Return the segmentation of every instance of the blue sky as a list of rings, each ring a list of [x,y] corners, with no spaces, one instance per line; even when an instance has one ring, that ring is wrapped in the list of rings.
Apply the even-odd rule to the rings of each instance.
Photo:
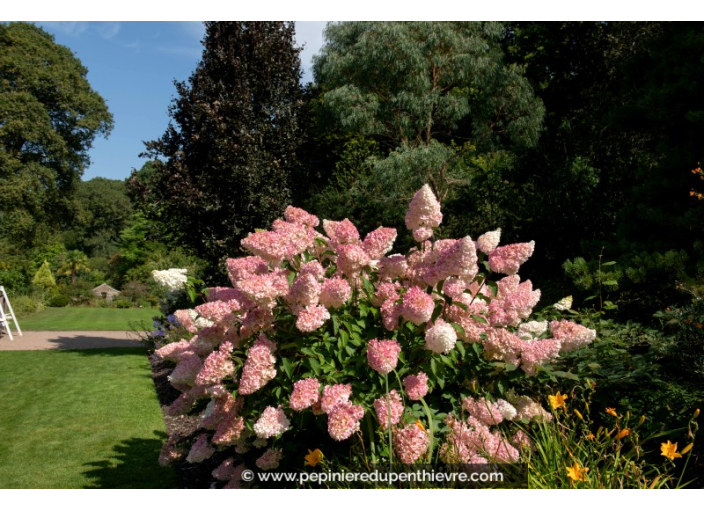
[[[100,177],[115,179],[126,179],[133,168],[139,169],[146,160],[137,157],[144,149],[143,141],[155,140],[163,134],[169,122],[168,107],[175,94],[174,80],[185,81],[195,68],[201,56],[204,28],[201,22],[63,22],[34,22],[55,37],[56,43],[69,47],[88,70],[88,79],[94,89],[105,99],[114,119],[114,128],[108,139],[97,138],[90,152],[91,164],[84,174],[84,180]],[[325,22],[296,22],[297,45],[307,45],[301,56],[305,82],[312,80],[310,65],[311,58],[322,45]]]

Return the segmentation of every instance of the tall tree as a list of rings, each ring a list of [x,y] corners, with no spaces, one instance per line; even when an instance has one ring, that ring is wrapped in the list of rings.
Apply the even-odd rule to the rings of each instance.
[[[92,89],[87,79],[87,70],[68,48],[55,43],[53,37],[37,26],[27,23],[0,24],[0,235],[25,245],[30,244],[42,234],[42,229],[50,228],[70,214],[74,190],[89,162],[88,152],[96,136],[109,134],[113,124],[112,118],[102,97]]]
[[[198,255],[212,263],[239,251],[239,240],[256,228],[265,226],[281,213],[290,200],[290,175],[295,167],[295,153],[298,143],[298,112],[301,102],[299,49],[294,46],[294,26],[292,22],[207,22],[203,57],[187,83],[176,83],[178,95],[170,109],[172,121],[162,138],[146,144],[146,155],[154,160],[148,176],[134,174],[130,182],[131,191],[138,203],[147,204],[142,210],[148,218],[161,222],[171,239],[194,250]]]
[[[69,250],[78,249],[84,252],[90,257],[108,257],[117,251],[121,231],[127,226],[132,215],[132,205],[126,191],[125,181],[98,177],[87,181],[82,181],[78,184],[76,198],[77,210],[71,228],[64,231],[63,236],[64,243]]]
[[[511,163],[505,152],[536,143],[543,116],[543,105],[535,96],[520,66],[505,63],[500,42],[504,27],[496,23],[450,22],[346,22],[327,26],[326,42],[315,62],[315,78],[324,91],[322,104],[345,130],[377,141],[388,157],[368,159],[366,167],[359,170],[358,178],[345,180],[345,190],[336,185],[325,193],[341,198],[350,212],[366,228],[373,228],[376,223],[401,223],[403,206],[423,183],[429,182],[447,211],[462,211],[463,217],[486,217],[480,201],[461,199],[462,205],[456,204],[460,195],[484,180],[489,167],[498,172]]]

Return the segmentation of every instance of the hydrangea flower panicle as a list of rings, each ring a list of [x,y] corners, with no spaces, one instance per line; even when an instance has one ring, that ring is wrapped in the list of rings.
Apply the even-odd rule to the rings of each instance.
[[[371,368],[383,375],[390,373],[396,367],[401,348],[396,340],[380,340],[373,339],[368,342],[367,349],[367,356],[368,362]]]

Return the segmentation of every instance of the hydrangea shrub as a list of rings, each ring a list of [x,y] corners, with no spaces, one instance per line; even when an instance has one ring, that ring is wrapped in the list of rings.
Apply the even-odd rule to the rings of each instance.
[[[500,245],[500,230],[486,233],[477,239],[433,239],[442,219],[441,207],[428,184],[414,195],[404,220],[419,245],[406,254],[391,254],[397,231],[382,227],[362,237],[350,220],[320,222],[317,217],[295,207],[286,208],[285,219],[273,221],[272,230],[252,233],[241,244],[252,255],[226,261],[232,287],[208,288],[207,301],[191,310],[179,310],[173,315],[191,335],[157,349],[156,356],[176,363],[169,382],[182,393],[168,411],[172,414],[199,414],[201,431],[190,444],[171,437],[162,450],[161,461],[165,464],[181,458],[194,463],[215,457],[219,465],[212,475],[226,487],[239,487],[242,469],[301,469],[307,451],[320,449],[326,457],[350,465],[363,456],[370,462],[412,464],[418,462],[477,463],[518,461],[526,441],[516,422],[551,417],[536,401],[520,393],[532,383],[553,377],[548,364],[562,353],[580,348],[593,340],[596,332],[569,321],[530,321],[541,294],[529,280],[522,281],[517,271],[533,253],[534,242]]]

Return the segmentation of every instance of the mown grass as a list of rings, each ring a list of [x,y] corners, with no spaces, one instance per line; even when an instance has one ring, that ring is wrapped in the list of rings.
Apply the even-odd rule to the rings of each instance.
[[[73,351],[20,351],[0,352],[0,432],[0,488],[172,488],[176,486],[175,476],[172,470],[158,466],[159,451],[166,434],[147,359],[142,348],[122,348]]]
[[[124,331],[133,330],[132,326],[144,324],[143,330],[152,326],[152,317],[159,314],[158,309],[146,308],[133,308],[127,309],[67,307],[65,308],[49,308],[43,311],[25,318],[18,319],[20,327],[23,331]]]

